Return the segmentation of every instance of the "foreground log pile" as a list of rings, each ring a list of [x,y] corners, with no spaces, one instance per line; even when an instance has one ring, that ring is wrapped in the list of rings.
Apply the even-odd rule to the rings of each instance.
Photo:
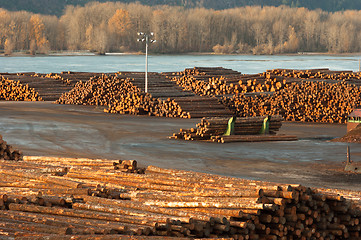
[[[197,128],[185,129],[180,129],[179,133],[175,133],[169,139],[180,139],[193,141],[194,140],[211,140],[214,142],[235,142],[242,139],[238,135],[257,135],[261,133],[262,128],[265,118],[266,117],[246,117],[236,118],[233,129],[232,136],[224,137],[223,134],[225,134],[227,130],[228,125],[229,117],[209,117],[205,118],[202,118],[201,122],[196,124]],[[281,128],[283,118],[280,116],[269,116],[269,133],[274,134]],[[228,137],[228,141],[224,139]]]
[[[326,189],[313,189],[298,185],[288,185],[241,179],[187,171],[164,169],[148,165],[145,174],[126,173],[114,168],[114,161],[100,160],[41,157],[25,157],[23,162],[1,161],[0,172],[2,177],[0,181],[0,225],[2,236],[13,237],[27,237],[53,239],[87,239],[96,235],[98,239],[116,239],[126,235],[167,236],[187,238],[215,238],[258,239],[360,239],[360,193],[348,191],[344,198],[337,190]]]
[[[16,149],[15,149],[4,140],[3,139],[1,135],[0,136],[0,160],[12,160],[17,161],[22,160],[22,152]]]
[[[332,83],[321,81],[303,81],[301,84],[295,83],[288,84],[285,88],[280,91],[276,92],[272,95],[261,95],[250,97],[240,94],[224,100],[224,103],[237,112],[241,116],[282,115],[286,121],[316,122],[329,123],[345,123],[348,115],[352,112],[353,108],[361,104],[361,88],[352,84],[348,84],[344,81]]]
[[[36,91],[32,88],[30,88],[28,84],[23,84],[18,81],[10,80],[4,76],[0,75],[0,100],[13,101],[42,101],[42,99]]]

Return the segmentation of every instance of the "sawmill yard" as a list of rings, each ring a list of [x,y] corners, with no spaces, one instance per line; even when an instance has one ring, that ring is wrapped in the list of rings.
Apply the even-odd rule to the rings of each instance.
[[[346,118],[353,108],[361,104],[360,72],[334,71],[326,69],[300,70],[277,69],[258,74],[249,75],[222,68],[191,68],[181,72],[149,73],[149,93],[144,93],[144,73],[128,72],[102,74],[66,72],[53,74],[23,73],[16,74],[0,73],[0,134],[11,147],[0,149],[0,154],[7,154],[5,160],[1,160],[0,215],[0,237],[22,237],[26,239],[71,239],[89,239],[91,235],[106,239],[117,239],[119,235],[166,236],[189,238],[210,238],[229,237],[238,239],[360,239],[361,208],[359,186],[361,175],[343,172],[347,143],[329,141],[346,135]],[[251,117],[270,115],[270,128],[276,136],[293,136],[292,141],[218,143],[210,141],[224,129],[218,125],[235,114],[245,130],[235,129],[240,134],[253,134],[261,119]],[[350,143],[352,160],[361,159],[361,146],[357,143]],[[21,149],[25,159],[18,162],[19,154],[12,149]],[[118,160],[135,159],[140,167],[131,161]]]

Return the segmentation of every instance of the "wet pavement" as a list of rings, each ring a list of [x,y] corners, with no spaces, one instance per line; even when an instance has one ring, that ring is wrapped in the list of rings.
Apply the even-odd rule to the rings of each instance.
[[[184,119],[105,114],[102,107],[70,105],[58,105],[47,102],[0,102],[0,133],[8,143],[22,150],[25,155],[34,155],[115,159],[136,159],[141,166],[154,165],[166,168],[172,168],[190,170],[247,178],[289,183],[300,183],[310,186],[328,187],[359,188],[359,178],[350,182],[336,181],[329,173],[324,175],[325,167],[339,168],[346,157],[346,143],[329,142],[330,139],[343,136],[346,132],[346,125],[326,124],[284,123],[279,133],[299,136],[299,141],[291,142],[235,143],[221,144],[206,142],[194,142],[168,139],[174,132],[178,132],[180,128],[192,128],[201,119]],[[361,144],[351,144],[351,153],[355,161],[361,161]]]

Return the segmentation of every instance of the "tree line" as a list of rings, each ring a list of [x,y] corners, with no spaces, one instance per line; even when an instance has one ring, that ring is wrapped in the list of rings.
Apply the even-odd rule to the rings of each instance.
[[[281,0],[151,0],[153,1],[145,0],[96,0],[99,2],[120,2],[125,3],[138,2],[144,5],[154,6],[155,5],[162,5],[181,6],[187,8],[194,8],[196,7],[219,10],[249,6],[277,6],[284,5],[292,7],[304,7],[308,9],[319,9],[333,12],[347,10],[361,10],[361,0]],[[95,0],[10,0],[0,0],[0,7],[12,11],[27,11],[42,14],[61,16],[67,5],[77,5],[82,6]]]
[[[4,49],[6,54],[10,54],[15,51],[26,51],[32,54],[66,50],[87,50],[100,53],[109,52],[133,52],[144,51],[144,44],[137,42],[137,32],[154,32],[157,42],[151,45],[150,51],[156,53],[180,53],[201,52],[259,54],[276,54],[302,52],[324,52],[337,53],[360,52],[361,32],[361,11],[351,10],[336,12],[327,12],[320,10],[309,10],[305,8],[293,8],[283,5],[278,7],[264,6],[251,6],[221,10],[160,5],[156,6],[149,6],[138,3],[120,3],[108,2],[104,3],[94,2],[81,6],[68,6],[62,16],[58,17],[54,16],[34,14],[29,12],[12,12],[0,8],[0,49]]]

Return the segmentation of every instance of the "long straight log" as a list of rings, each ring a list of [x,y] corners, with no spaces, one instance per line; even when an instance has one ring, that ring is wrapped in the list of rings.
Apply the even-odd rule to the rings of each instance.
[[[187,217],[202,221],[209,221],[213,222],[218,219],[216,219],[206,214],[194,213],[187,212],[176,209],[164,208],[159,207],[155,206],[148,206],[141,203],[134,202],[125,200],[119,201],[110,199],[106,199],[89,196],[84,196],[84,200],[86,203],[93,204],[106,204],[115,206],[135,209],[154,213],[166,214],[168,215],[180,217]],[[222,223],[226,220],[220,215],[218,221]]]
[[[151,219],[145,219],[144,216],[140,217],[133,216],[129,217],[123,215],[98,212],[74,209],[68,209],[52,207],[33,206],[29,205],[17,204],[12,203],[8,205],[10,210],[18,211],[22,211],[42,213],[58,215],[67,216],[86,218],[104,220],[134,224],[139,224],[149,226],[155,226],[156,222]],[[167,219],[156,219],[163,222],[167,222]]]
[[[122,223],[118,223],[100,220],[96,220],[72,217],[68,217],[64,216],[43,214],[39,213],[24,212],[8,210],[6,211],[0,211],[0,216],[5,219],[12,219],[17,220],[34,222],[48,224],[50,220],[52,224],[59,226],[63,225],[67,227],[79,227],[77,226],[84,227],[93,228],[94,233],[100,233],[104,234],[104,231],[108,231],[109,233],[113,230],[124,233],[128,231],[128,227],[126,225],[122,225]]]
[[[263,193],[263,189],[247,190],[248,189],[236,190],[229,190],[225,189],[217,190],[219,189],[215,189],[211,190],[192,191],[186,192],[174,192],[176,193],[168,192],[161,192],[137,191],[126,193],[122,196],[131,198],[132,197],[150,198],[153,199],[158,197],[159,196],[169,197],[168,198],[175,196],[184,197],[220,197],[261,197],[265,194]]]
[[[0,227],[24,230],[32,232],[36,232],[54,234],[71,234],[71,228],[65,227],[57,227],[46,225],[34,223],[18,221],[13,221],[7,220],[7,222],[1,222],[0,220]]]
[[[153,214],[149,216],[149,212],[142,211],[138,210],[134,210],[130,208],[120,208],[112,207],[111,205],[99,204],[74,203],[73,205],[73,209],[91,210],[94,211],[111,213],[137,217],[144,217],[142,218],[147,219],[150,217],[156,221],[159,222],[167,222],[167,219],[172,219],[172,216],[166,215],[157,214]],[[174,220],[180,220],[180,221],[188,223],[189,222],[189,218],[183,217],[177,217],[177,219],[173,216]]]

